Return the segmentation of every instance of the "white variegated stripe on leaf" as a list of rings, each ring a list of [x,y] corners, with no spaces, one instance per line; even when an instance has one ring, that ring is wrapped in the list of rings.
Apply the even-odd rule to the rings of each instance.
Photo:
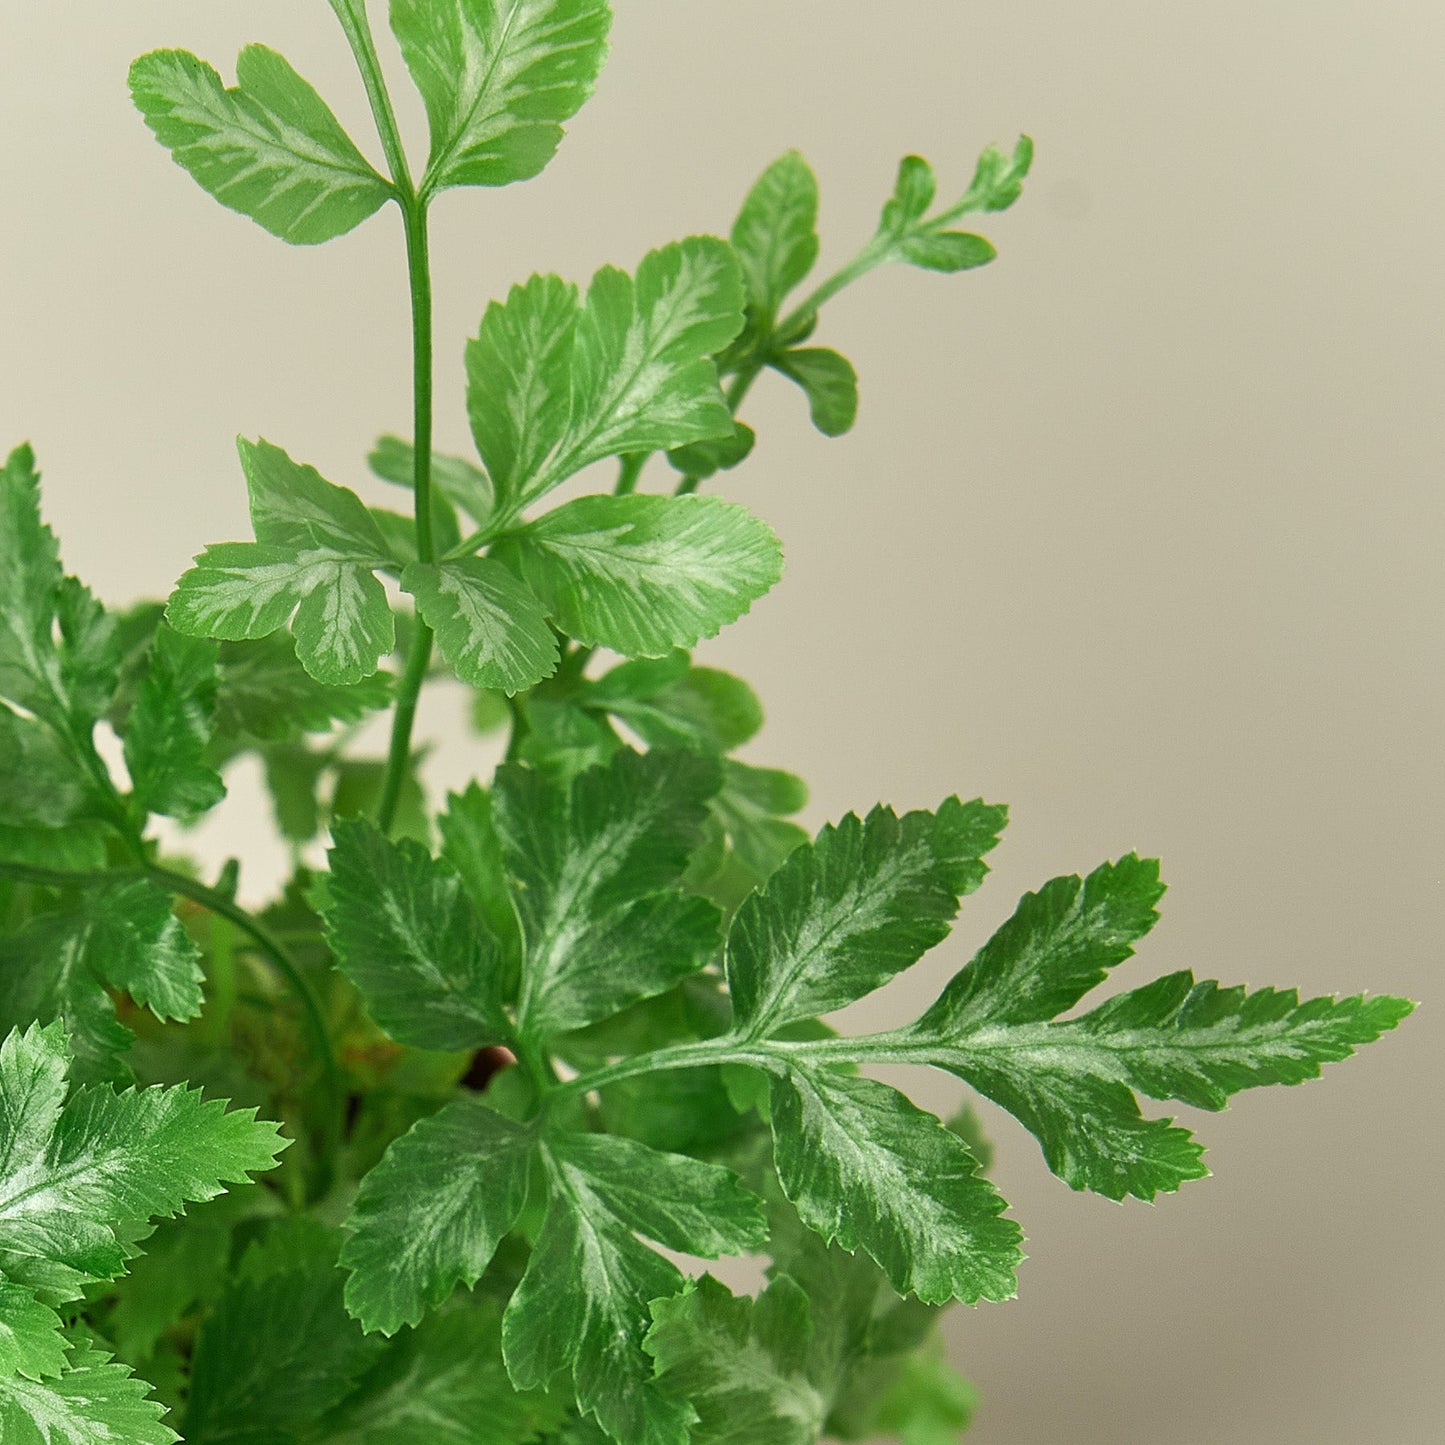
[[[423,619],[434,629],[442,654],[462,680],[476,687],[496,689],[513,696],[552,675],[559,658],[557,641],[538,598],[505,566],[494,559],[471,557],[430,564],[410,564],[402,574],[402,588],[414,596]]]
[[[752,187],[732,228],[731,241],[745,276],[748,300],[764,326],[770,327],[785,296],[808,275],[816,261],[820,244],[816,229],[819,205],[818,182],[800,152],[788,151],[767,168]]]
[[[914,1293],[926,1303],[1007,1299],[1015,1294],[1015,1269],[1022,1259],[1020,1227],[1002,1214],[1007,1204],[977,1170],[978,1162],[960,1138],[893,1089],[876,1081],[800,1063],[777,1065],[772,1073],[770,1114],[776,1164],[783,1188],[804,1222],[826,1240],[835,1240],[846,1250],[866,1249],[900,1294]]]
[[[506,1041],[511,1036],[497,982],[497,943],[480,921],[456,869],[411,839],[391,840],[368,819],[340,819],[332,825],[334,845],[328,856],[331,872],[322,911],[327,937],[340,968],[358,988],[374,1020],[394,1039],[411,1047],[439,1051],[474,1049]]]
[[[237,65],[238,87],[228,90],[213,67],[182,50],[160,50],[141,57],[130,68],[132,97],[159,141],[171,151],[176,161],[221,203],[251,217],[273,234],[295,244],[317,244],[348,232],[379,209],[392,196],[392,186],[369,165],[316,91],[279,54],[254,44],[241,52]]]
[[[404,1325],[416,1325],[428,1309],[441,1303],[460,1284],[473,1286],[490,1263],[502,1239],[515,1224],[527,1199],[529,1173],[536,1148],[535,1132],[491,1110],[478,1097],[457,1098],[393,1141],[379,1163],[364,1176],[344,1228],[349,1236],[341,1251],[341,1266],[352,1273],[345,1287],[346,1309],[369,1330],[392,1335]]]
[[[511,292],[505,305],[491,306],[468,353],[469,412],[478,447],[497,484],[501,521],[594,461],[630,452],[664,449],[735,434],[733,417],[720,389],[713,356],[737,335],[743,324],[743,287],[737,260],[726,242],[698,235],[648,253],[634,277],[611,266],[597,271],[580,308],[573,287],[554,276],[539,276]]]
[[[540,597],[554,621],[572,637],[632,656],[663,656],[676,647],[687,648],[745,614],[778,580],[782,571],[781,545],[770,528],[740,505],[711,497],[640,495],[618,497],[588,496],[570,502],[506,538],[499,550]]]
[[[506,765],[498,771],[494,788],[494,816],[524,938],[524,965],[517,1014],[517,1029],[543,1039],[604,1020],[636,1000],[658,994],[705,966],[719,947],[719,916],[711,903],[676,887],[702,837],[708,801],[721,783],[717,762],[696,753],[655,750],[643,756],[624,749],[604,767],[589,769],[565,787],[528,768]]]
[[[423,188],[426,195],[450,186],[506,184],[536,176],[552,158],[562,137],[561,123],[575,114],[591,93],[604,62],[611,14],[605,0],[392,0],[391,25],[428,114],[432,148]]]
[[[167,620],[179,633],[230,640],[260,639],[276,631],[296,612],[294,630],[298,658],[312,678],[331,686],[354,685],[375,672],[381,656],[391,651],[395,643],[394,621],[384,588],[372,572],[372,563],[338,555],[324,548],[301,551],[255,543],[227,543],[210,546],[196,558],[197,565],[181,577],[167,607]]]
[[[39,1301],[31,1289],[0,1279],[0,1380],[17,1374],[33,1380],[57,1375],[64,1369],[67,1350],[61,1331],[61,1320],[54,1310]]]
[[[767,1236],[762,1204],[728,1170],[696,1159],[655,1151],[636,1141],[612,1135],[557,1134],[543,1145],[551,1201],[528,1268],[504,1315],[503,1350],[513,1382],[523,1388],[549,1388],[561,1373],[569,1372],[579,1409],[592,1412],[613,1438],[643,1445],[669,1445],[685,1436],[692,1408],[652,1384],[653,1365],[643,1349],[649,1301],[677,1293],[683,1280],[675,1265],[637,1238],[638,1231],[667,1248],[711,1257],[758,1248]]]
[[[254,1110],[227,1110],[224,1101],[203,1100],[200,1089],[154,1087],[117,1093],[105,1086],[77,1088],[66,1098],[67,1042],[63,1027],[12,1030],[0,1046],[0,1267],[10,1281],[35,1288],[50,1304],[78,1298],[87,1284],[117,1277],[124,1269],[128,1251],[115,1230],[120,1226],[175,1214],[188,1202],[202,1202],[219,1195],[225,1182],[245,1182],[250,1173],[272,1168],[283,1144],[273,1125],[255,1121]]]
[[[39,1381],[17,1376],[0,1376],[0,1438],[8,1445],[129,1445],[171,1445],[180,1438],[162,1422],[167,1407],[149,1397],[152,1386],[96,1346],[87,1335],[75,1333],[63,1372]]]
[[[548,459],[565,438],[571,413],[572,362],[581,307],[576,286],[555,275],[535,275],[522,285],[513,286],[505,302],[492,302],[484,313],[477,337],[468,342],[466,354],[468,412],[474,439],[496,487],[498,508],[513,511],[525,501],[531,483],[544,474]]]
[[[694,236],[650,252],[639,265],[635,280],[616,268],[604,267],[595,275],[587,293],[577,335],[570,434],[564,452],[566,476],[597,459],[626,452],[656,450],[733,433],[732,414],[718,388],[713,356],[737,335],[743,324],[743,285],[738,262],[730,246],[716,237]]]
[[[652,1324],[644,1344],[655,1360],[661,1385],[689,1400],[700,1417],[691,1437],[693,1445],[816,1445],[828,1418],[830,1401],[812,1377],[814,1324],[808,1296],[791,1277],[780,1273],[756,1299],[735,1296],[708,1274],[673,1298],[652,1301]]]
[[[316,547],[358,559],[394,560],[373,516],[353,491],[326,481],[314,467],[294,461],[284,450],[264,440],[253,441],[239,439],[238,450],[248,487],[251,516],[257,542],[304,551]]]
[[[811,845],[794,850],[761,891],[751,895],[738,910],[728,936],[727,967],[737,1032],[748,1038],[764,1038],[787,1024],[834,1011],[866,995],[915,962],[946,936],[962,896],[978,887],[988,870],[982,859],[996,846],[1007,811],[978,799],[966,804],[954,797],[945,801],[935,813],[918,810],[901,816],[880,805],[863,822],[851,813],[835,826],[826,826]]]

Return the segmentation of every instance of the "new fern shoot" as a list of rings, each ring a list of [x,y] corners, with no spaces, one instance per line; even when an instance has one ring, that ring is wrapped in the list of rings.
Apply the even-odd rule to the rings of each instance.
[[[412,434],[378,441],[369,466],[405,503],[381,508],[303,462],[306,438],[240,443],[254,536],[206,545],[165,604],[110,611],[63,569],[27,446],[0,470],[0,1432],[5,1445],[523,1445],[798,1445],[890,1435],[915,1445],[957,1438],[972,1396],[936,1347],[944,1307],[1012,1297],[1022,1244],[969,1113],[945,1123],[869,1073],[879,1063],[942,1069],[1013,1114],[1072,1188],[1148,1200],[1205,1174],[1199,1143],[1145,1099],[1217,1110],[1240,1089],[1306,1080],[1399,1023],[1411,1006],[1393,997],[1316,998],[1171,975],[1092,1001],[1157,919],[1159,868],[1133,855],[1042,884],[910,1026],[849,1038],[825,1022],[940,944],[1005,827],[1004,807],[950,796],[933,811],[852,813],[810,838],[791,820],[807,797],[797,776],[735,758],[763,718],[746,682],[693,660],[690,650],[756,605],[781,577],[781,545],[765,521],[721,494],[755,441],[740,412],[769,372],[797,385],[821,433],[846,433],[858,408],[853,365],[814,339],[826,301],[882,265],[961,273],[996,254],[968,225],[1020,198],[1033,147],[986,148],[966,190],[940,203],[929,163],[905,157],[875,232],[842,270],[818,276],[818,183],[794,151],[764,170],[727,236],[688,236],[584,282],[536,274],[487,307],[465,352],[434,373],[428,217],[448,188],[520,183],[542,171],[603,70],[611,15],[601,0],[392,0],[388,20],[431,127],[427,157],[405,152],[364,0],[330,0],[363,80],[378,135],[352,140],[321,96],[275,51],[248,46],[229,86],[208,63],[178,49],[143,55],[129,73],[133,99],[160,144],[212,196],[291,244],[323,244],[384,212],[401,220],[415,344]],[[196,820],[222,800],[229,764],[259,757],[285,840],[330,848],[259,912],[240,906],[236,863],[211,880],[160,850],[152,819]],[[426,684],[451,677],[474,690],[479,721],[511,729],[505,763],[431,811],[412,734]],[[476,457],[434,455],[431,418],[435,385],[464,384]],[[766,1260],[756,1298],[679,1267],[677,1256]],[[384,760],[353,754],[356,725],[389,709],[392,742]],[[557,504],[560,485],[611,458],[615,485]],[[102,723],[122,739],[124,775],[96,749]]]

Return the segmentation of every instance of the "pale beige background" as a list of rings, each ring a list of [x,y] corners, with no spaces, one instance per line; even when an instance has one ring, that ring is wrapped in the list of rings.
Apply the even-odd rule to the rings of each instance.
[[[864,377],[863,419],[849,440],[824,443],[783,382],[762,386],[746,414],[764,435],[755,463],[727,488],[773,521],[789,547],[785,584],[704,655],[756,680],[772,716],[754,757],[803,770],[815,784],[814,822],[875,801],[927,806],[952,789],[1012,802],[1014,829],[953,943],[873,1009],[897,1019],[936,988],[1029,886],[1136,846],[1162,854],[1173,886],[1162,925],[1124,982],[1183,965],[1227,980],[1402,991],[1427,1003],[1399,1036],[1305,1089],[1243,1096],[1233,1113],[1201,1121],[1219,1175],[1151,1208],[1076,1197],[1045,1172],[1031,1139],[995,1113],[999,1179],[1032,1241],[1019,1302],[960,1315],[951,1347],[987,1390],[977,1444],[1422,1445],[1441,1439],[1440,1008],[1445,484],[1442,477],[1443,8],[1433,0],[976,0],[622,0],[611,70],[550,172],[524,189],[450,195],[436,212],[442,440],[464,447],[459,351],[485,300],[539,267],[579,277],[691,230],[724,229],[753,174],[786,145],[805,149],[825,188],[825,261],[838,261],[868,234],[901,152],[926,153],[957,192],[981,143],[1033,132],[1039,163],[1026,201],[990,225],[1003,259],[972,277],[881,274],[831,307],[821,338],[854,354]],[[131,55],[160,44],[187,44],[223,66],[252,38],[282,47],[362,129],[365,107],[323,0],[0,0],[0,439],[36,442],[68,562],[115,602],[162,592],[202,543],[247,535],[232,435],[263,433],[352,485],[371,436],[407,422],[404,299],[394,215],[322,251],[292,251],[210,201],[164,157],[129,110],[123,77]],[[456,779],[480,762],[443,696],[424,721],[445,742],[433,779]],[[262,810],[237,803],[206,844],[253,857],[253,888],[272,866],[251,834]],[[955,1090],[925,1080],[924,1097],[944,1108]]]

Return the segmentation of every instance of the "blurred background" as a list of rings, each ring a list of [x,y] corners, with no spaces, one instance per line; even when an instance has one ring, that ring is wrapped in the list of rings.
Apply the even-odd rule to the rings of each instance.
[[[1401,1032],[1316,1084],[1241,1097],[1231,1113],[1197,1120],[1218,1174],[1150,1207],[1077,1196],[1047,1173],[1031,1137],[987,1105],[999,1183],[1030,1239],[1019,1301],[953,1315],[949,1348],[984,1391],[976,1444],[1423,1445],[1443,1438],[1436,1400],[1445,1333],[1441,1148],[1430,1141],[1442,1077],[1445,541],[1443,8],[1426,0],[1053,0],[619,0],[612,64],[551,169],[526,187],[448,194],[435,211],[441,445],[467,451],[460,351],[487,301],[536,269],[578,278],[692,231],[724,232],[756,172],[788,146],[802,148],[822,180],[825,268],[866,240],[904,152],[930,157],[948,196],[962,192],[982,144],[1033,134],[1039,157],[1023,202],[983,225],[1002,257],[971,275],[879,272],[829,306],[818,338],[858,363],[864,403],[855,433],[830,443],[811,430],[801,395],[775,377],[743,409],[762,439],[752,462],[721,485],[776,526],[789,552],[785,582],[700,657],[750,678],[770,708],[751,760],[801,771],[814,786],[810,825],[874,803],[930,807],[952,790],[1011,803],[1013,827],[951,942],[866,1006],[870,1026],[909,1019],[1032,886],[1138,847],[1165,860],[1164,919],[1118,987],[1182,966],[1226,981],[1404,993],[1426,1004]],[[409,422],[406,279],[394,213],[321,250],[292,250],[213,202],[167,160],[128,105],[127,62],[160,44],[193,48],[227,72],[240,44],[260,39],[286,52],[360,137],[372,132],[345,45],[323,0],[0,0],[0,446],[34,440],[67,564],[114,604],[163,594],[203,543],[249,536],[234,435],[265,435],[341,483],[367,488],[363,458],[374,436]],[[255,778],[242,772],[197,847],[247,859],[247,892],[262,895],[281,868]],[[422,719],[436,792],[490,765],[494,752],[465,733],[461,695],[440,689]],[[958,1085],[915,1078],[923,1102],[951,1109]]]

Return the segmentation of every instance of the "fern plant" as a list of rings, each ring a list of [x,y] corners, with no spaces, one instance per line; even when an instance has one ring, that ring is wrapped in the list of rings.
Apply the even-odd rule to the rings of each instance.
[[[726,237],[692,236],[578,284],[539,274],[488,307],[463,360],[476,459],[434,454],[429,212],[448,188],[518,183],[541,172],[602,71],[610,17],[604,0],[392,0],[389,21],[431,126],[425,164],[405,153],[363,0],[329,0],[357,62],[380,137],[378,166],[284,58],[260,45],[241,52],[234,87],[186,51],[159,51],[134,62],[130,89],[156,139],[215,198],[292,244],[322,244],[394,206],[404,227],[415,346],[413,434],[381,439],[368,460],[377,477],[412,494],[403,512],[373,505],[265,439],[239,444],[255,538],[206,546],[167,602],[112,613],[63,570],[27,446],[0,470],[0,1428],[5,1444],[259,1445],[800,1444],[892,1434],[913,1445],[956,1438],[972,1396],[937,1347],[941,1309],[1014,1295],[1022,1234],[986,1173],[988,1149],[967,1109],[945,1123],[866,1072],[877,1064],[943,1069],[1016,1116],[1072,1188],[1150,1200],[1206,1173],[1195,1138],[1140,1098],[1218,1109],[1240,1089],[1306,1080],[1401,1021],[1406,1001],[1224,986],[1181,972],[1090,1001],[1157,919],[1159,867],[1132,855],[1042,885],[910,1026],[849,1038],[826,1022],[941,943],[1006,823],[1004,807],[950,796],[934,811],[852,813],[811,839],[792,820],[807,797],[798,777],[737,759],[763,719],[750,687],[690,655],[779,581],[782,550],[766,522],[715,494],[755,442],[738,411],[769,372],[798,385],[822,433],[846,433],[858,408],[852,364],[812,339],[827,300],[885,264],[959,273],[991,261],[994,246],[961,224],[1019,199],[1033,148],[985,149],[962,196],[940,206],[931,165],[907,156],[874,233],[845,267],[819,280],[815,175],[795,152],[767,167]],[[224,797],[227,767],[257,756],[298,866],[284,893],[258,912],[238,903],[239,862],[211,880],[161,850],[153,819],[198,820]],[[430,811],[411,734],[426,683],[449,677],[473,689],[477,727],[510,729],[504,764]],[[764,1260],[757,1295],[736,1294],[690,1259]],[[356,725],[389,708],[392,742],[384,760],[354,754]],[[96,746],[102,723],[121,738],[123,771]],[[325,868],[300,861],[325,836]]]

